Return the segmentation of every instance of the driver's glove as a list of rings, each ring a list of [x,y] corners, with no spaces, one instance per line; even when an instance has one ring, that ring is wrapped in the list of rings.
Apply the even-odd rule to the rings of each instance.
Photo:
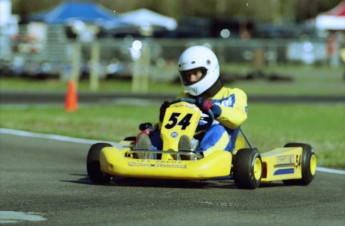
[[[195,99],[196,102],[195,103],[198,108],[199,106],[199,109],[203,112],[207,113],[213,106],[213,104],[211,100],[205,98],[199,97]]]
[[[195,99],[196,103],[195,103],[199,108],[202,112],[206,113],[211,109],[213,112],[216,118],[221,114],[221,109],[219,105],[213,104],[211,100],[205,98],[199,97]]]

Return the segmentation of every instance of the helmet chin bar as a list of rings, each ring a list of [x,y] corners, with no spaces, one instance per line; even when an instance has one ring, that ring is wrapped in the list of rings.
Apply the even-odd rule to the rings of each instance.
[[[197,89],[197,87],[186,87],[185,85],[185,91],[189,94],[193,96],[198,96],[199,94],[197,93],[199,93]]]

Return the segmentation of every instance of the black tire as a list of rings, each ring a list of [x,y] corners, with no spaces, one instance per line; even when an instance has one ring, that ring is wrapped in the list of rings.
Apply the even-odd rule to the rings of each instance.
[[[101,150],[105,147],[109,147],[113,146],[107,143],[96,143],[91,146],[88,152],[87,159],[87,170],[88,176],[93,183],[98,184],[106,184],[110,182],[110,175],[107,174],[101,171],[100,166],[100,160],[99,162],[100,154]]]
[[[234,164],[233,166],[235,183],[238,188],[251,189],[255,189],[260,185],[262,173],[262,163],[261,159],[260,154],[257,149],[244,148],[238,151],[234,157]]]
[[[283,183],[287,185],[305,185],[303,186],[310,184],[314,177],[316,172],[316,156],[314,152],[313,153],[312,148],[309,144],[299,143],[289,143],[284,146],[285,147],[302,147],[301,165],[302,169],[302,177],[301,179],[283,180]]]

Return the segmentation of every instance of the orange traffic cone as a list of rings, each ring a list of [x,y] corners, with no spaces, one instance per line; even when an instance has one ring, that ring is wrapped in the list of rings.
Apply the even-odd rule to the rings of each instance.
[[[76,87],[74,80],[70,80],[68,83],[67,91],[65,101],[65,110],[71,112],[77,111],[78,107],[78,101]]]

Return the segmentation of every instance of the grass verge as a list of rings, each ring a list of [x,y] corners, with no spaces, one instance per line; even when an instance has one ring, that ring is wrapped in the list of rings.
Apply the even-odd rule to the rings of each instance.
[[[289,142],[302,142],[309,143],[313,146],[318,157],[318,164],[322,166],[345,169],[345,134],[343,126],[345,119],[345,104],[277,104],[273,105],[259,104],[250,104],[249,118],[243,127],[253,144],[263,152],[282,146]],[[1,106],[0,119],[0,127],[47,133],[58,134],[84,138],[114,141],[118,141],[126,136],[135,135],[138,131],[138,124],[142,122],[156,122],[159,108],[159,104],[155,104],[142,106],[118,105],[81,105],[79,111],[74,113],[65,112],[62,106]],[[273,73],[289,77],[293,81],[285,82],[269,81],[264,79],[244,80],[240,79],[226,86],[239,87],[249,95],[274,95],[345,96],[344,84],[345,80],[343,68],[333,69],[326,67],[301,67],[280,65],[262,69],[268,74]],[[66,92],[67,82],[56,80],[39,80],[4,77],[0,77],[0,91],[8,91],[31,92],[49,92],[53,91]],[[118,80],[101,80],[99,92],[131,92],[131,82]],[[166,82],[151,81],[148,92],[155,93],[169,93],[176,94],[182,90],[180,83],[173,84]],[[226,65],[221,67],[226,75],[237,74],[243,75],[254,69],[244,65]],[[84,80],[79,83],[79,91],[89,92],[89,81]],[[167,72],[163,71],[163,75]]]
[[[345,134],[343,124],[345,120],[345,104],[334,104],[330,105],[324,104],[279,104],[274,105],[258,104],[251,104],[249,111],[249,119],[243,126],[244,130],[254,146],[258,147],[261,152],[268,151],[276,147],[280,147],[289,142],[302,142],[311,144],[317,154],[319,166],[338,168],[345,169]],[[65,112],[62,106],[1,106],[1,114],[0,127],[45,133],[57,134],[90,139],[115,141],[116,143],[127,136],[136,135],[138,131],[138,125],[142,122],[156,122],[158,117],[159,104],[154,104],[138,106],[119,104],[113,105],[81,105],[78,112]]]

